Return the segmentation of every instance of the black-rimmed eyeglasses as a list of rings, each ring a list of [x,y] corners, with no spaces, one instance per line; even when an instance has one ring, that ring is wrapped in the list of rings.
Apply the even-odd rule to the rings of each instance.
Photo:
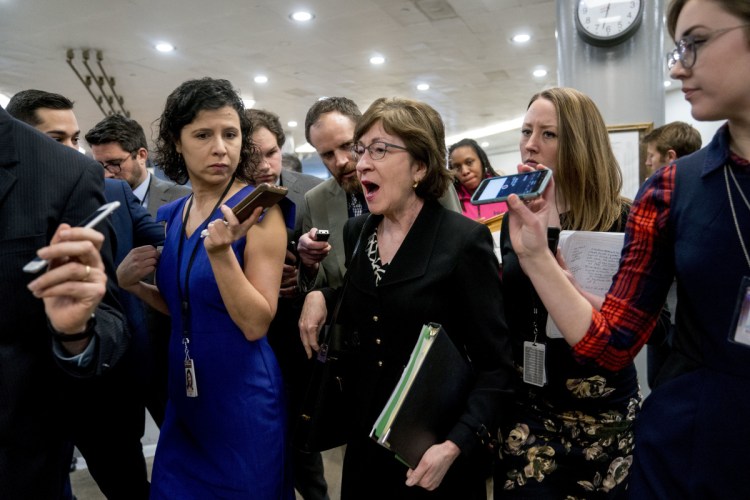
[[[374,141],[368,146],[364,146],[363,144],[359,143],[352,146],[352,152],[358,158],[362,157],[366,150],[369,154],[371,159],[376,161],[383,159],[388,152],[393,152],[388,148],[391,148],[403,151],[408,151],[406,147],[382,141]]]
[[[697,47],[708,42],[727,32],[742,28],[748,28],[750,25],[740,25],[716,30],[700,35],[692,35],[686,36],[679,40],[675,49],[667,54],[667,65],[670,70],[680,61],[684,69],[689,69],[693,67],[697,58]]]
[[[121,164],[133,156],[131,154],[127,154],[129,155],[121,159],[109,160],[105,162],[99,162],[105,170],[114,175],[116,175],[121,172]]]

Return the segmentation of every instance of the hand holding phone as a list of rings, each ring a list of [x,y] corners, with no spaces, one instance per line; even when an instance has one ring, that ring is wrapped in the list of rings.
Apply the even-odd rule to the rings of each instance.
[[[329,240],[330,234],[329,230],[325,229],[318,229],[315,236],[315,241],[321,242],[325,242]]]
[[[263,183],[258,185],[255,189],[238,203],[232,210],[237,219],[241,223],[248,219],[257,207],[261,206],[266,209],[276,204],[287,195],[288,189],[284,187],[273,185],[267,183]]]
[[[264,210],[276,204],[287,195],[288,189],[284,187],[263,183],[259,185],[232,208],[233,213],[241,223],[248,219],[258,206],[262,206]],[[201,233],[201,238],[207,237],[209,233],[205,228]],[[223,223],[228,224],[224,218]]]
[[[477,205],[501,202],[506,201],[510,194],[517,194],[521,199],[526,200],[540,197],[552,176],[552,171],[548,169],[544,169],[505,176],[494,177],[482,180],[471,198],[471,203]]]
[[[103,205],[77,225],[77,227],[92,228],[96,226],[116,209],[120,206],[120,201],[114,201]],[[39,257],[36,257],[27,263],[22,269],[24,272],[31,273],[38,273],[48,266],[48,261]]]

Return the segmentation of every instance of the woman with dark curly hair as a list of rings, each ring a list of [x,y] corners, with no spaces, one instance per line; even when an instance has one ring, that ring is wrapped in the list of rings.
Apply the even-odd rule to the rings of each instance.
[[[230,209],[255,188],[248,186],[255,164],[249,124],[241,100],[228,81],[207,78],[184,82],[168,98],[161,119],[157,147],[159,163],[175,182],[191,182],[194,194],[159,208],[158,219],[166,222],[166,240],[160,259],[152,246],[133,250],[117,273],[121,286],[172,316],[169,362],[169,401],[154,464],[151,498],[233,498],[284,499],[294,498],[285,463],[285,418],[281,377],[277,363],[265,336],[276,309],[286,244],[285,220],[281,209],[276,205],[262,214],[259,207],[247,221],[240,223]],[[156,287],[138,280],[156,267]]]
[[[449,147],[449,167],[454,176],[454,185],[460,201],[463,214],[475,220],[484,220],[507,211],[507,206],[504,202],[478,205],[472,205],[470,201],[471,197],[482,180],[489,177],[495,177],[502,174],[497,173],[492,167],[486,153],[474,139],[465,138]]]

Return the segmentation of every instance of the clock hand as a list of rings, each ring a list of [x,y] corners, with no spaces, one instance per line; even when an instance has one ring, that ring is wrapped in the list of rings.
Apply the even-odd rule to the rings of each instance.
[[[606,9],[604,19],[608,18],[608,13],[610,9],[611,3],[607,3],[607,7]]]

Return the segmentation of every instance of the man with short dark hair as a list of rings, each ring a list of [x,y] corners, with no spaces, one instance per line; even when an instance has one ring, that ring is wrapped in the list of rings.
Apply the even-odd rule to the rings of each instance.
[[[148,172],[147,167],[149,154],[145,134],[139,123],[121,115],[112,115],[103,119],[87,132],[85,138],[91,148],[94,159],[103,165],[106,177],[125,180],[129,185],[140,202],[154,218],[160,206],[190,194],[190,188],[178,185],[170,181],[160,179]]]
[[[7,111],[11,116],[28,124],[62,144],[77,150],[79,143],[80,130],[74,116],[71,111],[73,107],[73,102],[64,96],[34,89],[17,92],[8,103]]]

